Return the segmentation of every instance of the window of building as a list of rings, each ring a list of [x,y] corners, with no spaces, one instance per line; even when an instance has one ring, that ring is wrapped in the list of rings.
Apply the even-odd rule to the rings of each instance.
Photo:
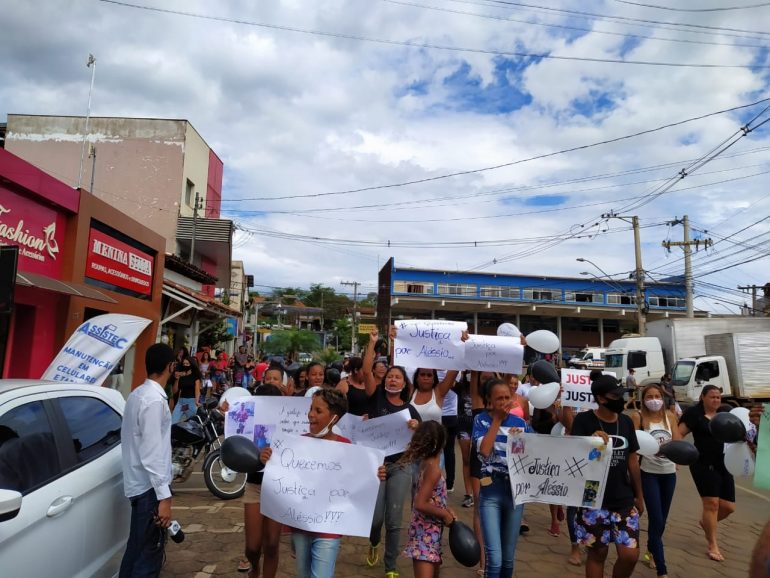
[[[77,397],[65,397],[58,399],[61,409],[70,431],[79,463],[87,462],[97,457],[120,443],[121,416],[101,400],[89,397],[75,396]]]
[[[188,179],[186,181],[185,196],[184,201],[186,206],[192,207],[193,205],[195,196],[194,191],[194,183]]]
[[[480,297],[520,299],[520,290],[518,287],[498,286],[480,286]]]
[[[526,288],[522,290],[522,297],[523,299],[539,301],[561,301],[561,290],[546,290]]]
[[[685,307],[685,299],[677,297],[671,297],[653,296],[649,298],[649,305],[653,307]]]
[[[438,293],[445,295],[470,296],[477,296],[477,286],[475,285],[454,283],[438,283]]]
[[[636,297],[632,295],[613,293],[609,293],[607,296],[607,304],[624,305],[636,305]]]
[[[587,303],[603,303],[604,299],[604,295],[601,293],[573,291],[564,291],[564,300],[568,302]]]
[[[57,446],[52,429],[42,402],[35,401],[13,408],[0,417],[0,489],[7,489],[27,494],[60,476],[61,472]]]
[[[401,281],[394,281],[394,292],[397,293],[430,294],[434,294],[434,287],[433,283],[425,282]]]

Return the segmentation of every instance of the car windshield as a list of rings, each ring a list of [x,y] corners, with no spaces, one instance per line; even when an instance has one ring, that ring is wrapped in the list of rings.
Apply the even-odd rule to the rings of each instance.
[[[686,361],[688,362],[678,361],[675,365],[673,372],[672,381],[671,380],[672,385],[687,385],[689,382],[695,366],[694,362]]]
[[[610,355],[606,355],[605,364],[607,368],[619,367],[623,367],[623,362],[624,354],[611,354]]]

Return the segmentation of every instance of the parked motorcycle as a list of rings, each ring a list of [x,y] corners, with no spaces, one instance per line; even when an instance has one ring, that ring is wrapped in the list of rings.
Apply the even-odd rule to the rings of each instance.
[[[218,399],[212,399],[198,407],[196,415],[186,420],[172,425],[171,431],[173,483],[182,483],[188,479],[200,457],[204,456],[202,469],[207,488],[220,499],[229,500],[242,496],[245,490],[246,474],[234,472],[223,464],[220,457],[221,448],[220,437],[223,431],[224,416],[216,409]]]

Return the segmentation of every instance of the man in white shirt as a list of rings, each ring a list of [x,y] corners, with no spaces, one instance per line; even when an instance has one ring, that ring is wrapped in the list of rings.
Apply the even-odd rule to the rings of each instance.
[[[172,480],[170,426],[171,415],[163,386],[174,372],[176,359],[173,350],[165,344],[159,343],[149,347],[144,358],[148,378],[129,395],[124,412],[121,434],[124,487],[125,494],[131,501],[131,522],[129,538],[120,569],[120,578],[160,576],[168,527],[171,521],[171,497],[170,484]]]

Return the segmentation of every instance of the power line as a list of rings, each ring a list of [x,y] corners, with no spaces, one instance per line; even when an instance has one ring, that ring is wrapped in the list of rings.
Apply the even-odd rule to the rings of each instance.
[[[752,9],[766,7],[770,6],[770,2],[766,2],[750,5],[709,8],[680,8],[634,2],[629,0],[614,0],[617,2],[624,4],[662,10],[676,12],[703,13],[714,12],[721,12]]]
[[[389,189],[435,181],[504,168],[569,153],[614,143],[649,134],[707,118],[752,107],[770,101],[769,97],[748,104],[730,108],[670,123],[623,136],[542,154],[501,164],[480,168],[461,171],[397,183],[386,184],[339,191],[268,197],[245,197],[227,200],[229,202],[254,201],[270,201],[303,198],[316,198],[329,196],[344,195],[375,190]]]
[[[523,58],[619,64],[666,67],[717,69],[725,68],[740,69],[747,67],[743,65],[733,64],[685,63],[627,60],[592,57],[586,57],[555,55],[548,53],[533,53],[493,50],[474,48],[449,46],[430,43],[391,40],[344,33],[307,29],[245,20],[241,19],[207,15],[198,13],[160,8],[123,2],[116,0],[97,0],[104,3],[155,12],[222,22],[259,27],[275,30],[351,40],[397,46],[404,46],[413,48],[442,50],[454,52],[463,52]],[[770,65],[752,65],[752,68],[769,69]]]
[[[744,48],[766,48],[761,44],[752,44],[730,43],[701,40],[693,40],[677,38],[666,38],[637,34],[607,31],[570,25],[516,19],[511,17],[477,13],[436,6],[432,6],[400,0],[381,0],[392,4],[412,7],[460,15],[464,15],[504,22],[520,23],[530,25],[606,35],[618,37],[687,44],[737,47]]]

